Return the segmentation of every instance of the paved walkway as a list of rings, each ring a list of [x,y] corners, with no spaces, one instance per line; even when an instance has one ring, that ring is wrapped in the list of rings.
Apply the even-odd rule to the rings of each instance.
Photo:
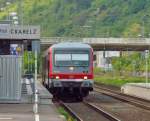
[[[51,100],[52,100],[52,96],[45,88],[41,83],[37,82],[36,85],[36,86],[39,91],[39,111],[37,115],[36,116],[33,112],[33,104],[34,100],[33,89],[33,79],[24,79],[22,83],[22,99],[20,103],[18,104],[0,104],[0,121],[64,121],[64,119],[60,115],[57,110],[55,106]]]
[[[35,118],[35,116],[33,112],[33,105],[31,104],[0,104],[0,121],[36,121]],[[39,118],[40,120],[38,121],[63,121],[63,120],[57,112],[57,111],[56,107],[52,104],[50,105],[40,105],[39,108]]]
[[[34,121],[34,117],[32,109],[32,105],[30,104],[0,104],[0,121]]]

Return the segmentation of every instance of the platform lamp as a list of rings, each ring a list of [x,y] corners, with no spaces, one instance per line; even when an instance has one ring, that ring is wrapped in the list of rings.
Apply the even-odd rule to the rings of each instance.
[[[0,10],[2,12],[6,9],[3,7],[1,7]]]
[[[13,16],[12,20],[13,18],[13,23],[14,25],[18,25],[19,24],[18,20],[18,16]]]
[[[12,19],[14,25],[18,25],[19,24],[18,19],[17,12],[11,12],[10,15]]]
[[[13,23],[14,25],[18,25],[20,23],[18,21],[14,21]]]
[[[17,16],[18,13],[14,11],[12,12],[10,12],[9,15],[13,17],[16,16]]]

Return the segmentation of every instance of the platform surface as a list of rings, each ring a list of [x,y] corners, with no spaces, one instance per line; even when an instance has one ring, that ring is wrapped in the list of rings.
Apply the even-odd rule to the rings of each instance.
[[[125,94],[127,94],[133,96],[134,96],[148,100],[150,100],[150,83],[128,83],[124,85],[121,87],[121,92]]]
[[[33,112],[33,105],[31,104],[0,104],[0,121],[36,121],[35,118],[35,116]],[[55,106],[51,104],[52,105],[40,105],[39,108],[39,118],[40,120],[38,121],[64,121],[60,116],[57,111],[56,107]]]
[[[53,97],[51,93],[42,85],[40,81],[36,81],[36,85],[37,89],[39,92],[39,96],[43,98],[48,98],[52,99]]]
[[[21,100],[20,102],[4,101],[2,105],[2,103],[0,103],[0,121],[64,121],[64,119],[62,115],[61,117],[57,110],[55,106],[52,101],[52,96],[42,84],[38,81],[36,81],[36,89],[38,89],[39,93],[39,103],[38,101],[39,106],[38,117],[39,115],[39,120],[35,120],[36,118],[36,117],[33,111],[34,95],[34,81],[31,77],[31,79],[26,79],[26,78],[22,80],[22,95]],[[7,104],[4,103],[7,102]],[[17,103],[19,104],[16,104]]]
[[[33,103],[34,101],[34,80],[33,78],[29,79],[25,78],[24,80],[23,78],[22,87],[22,92],[21,103]],[[49,104],[53,103],[51,101],[53,97],[52,94],[50,94],[48,90],[43,86],[39,80],[35,82],[36,89],[38,90],[39,96],[39,103],[42,104]]]

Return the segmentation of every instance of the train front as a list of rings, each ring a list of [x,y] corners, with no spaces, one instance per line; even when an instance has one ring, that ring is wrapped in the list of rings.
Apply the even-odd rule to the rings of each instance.
[[[90,93],[88,92],[93,90],[93,52],[92,48],[88,45],[84,44],[65,44],[59,45],[59,43],[57,47],[56,45],[52,50],[52,59],[50,60],[53,60],[51,64],[52,68],[52,72],[50,76],[52,78],[51,81],[53,92],[57,94],[74,94],[78,96],[83,97],[87,96]]]

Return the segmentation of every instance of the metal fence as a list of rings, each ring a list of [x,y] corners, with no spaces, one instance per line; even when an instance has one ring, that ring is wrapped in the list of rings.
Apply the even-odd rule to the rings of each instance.
[[[20,56],[15,56],[7,55],[3,55],[5,56],[0,56],[0,100],[15,101],[17,101],[21,99],[21,83],[22,67],[22,57]]]

